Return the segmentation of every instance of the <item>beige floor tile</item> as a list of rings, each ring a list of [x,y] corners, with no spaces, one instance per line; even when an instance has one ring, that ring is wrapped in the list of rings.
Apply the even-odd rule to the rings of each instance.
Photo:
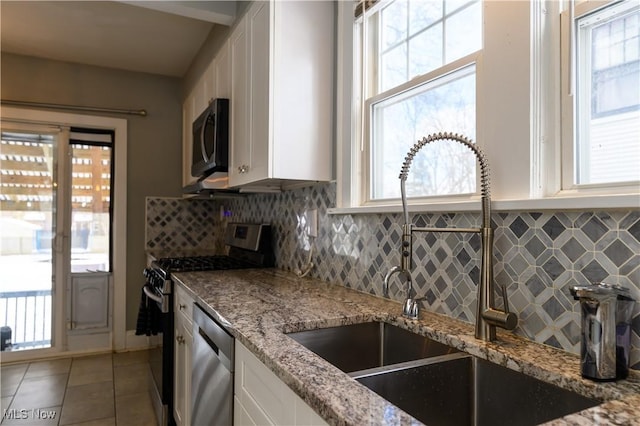
[[[147,392],[132,394],[116,397],[116,418],[118,426],[156,426],[156,420],[151,400]]]
[[[103,354],[101,355],[96,355],[92,356],[80,357],[73,358],[71,369],[72,374],[75,371],[79,373],[81,372],[83,373],[95,371],[105,369],[110,369],[113,367],[112,354]]]
[[[140,350],[138,351],[134,351],[118,353],[113,354],[113,366],[115,367],[133,364],[148,363],[149,356],[149,352],[146,350]]]
[[[76,423],[72,425],[67,425],[70,426],[116,426],[116,421],[115,417],[113,418],[109,418],[96,420],[85,422],[80,423]]]
[[[2,426],[28,426],[57,426],[60,418],[62,406],[56,406],[54,407],[26,409],[6,412],[2,422]]]
[[[7,366],[2,366],[0,374],[1,389],[0,393],[2,397],[11,396],[15,394],[20,383],[24,377],[28,367],[28,362],[23,364],[15,364]]]
[[[113,380],[113,372],[109,370],[97,370],[92,372],[86,373],[74,373],[72,372],[69,376],[69,386],[76,386],[87,385],[93,383],[107,382]]]
[[[113,399],[114,397],[114,389],[112,381],[104,381],[106,382],[101,382],[76,386],[67,386],[64,402],[65,405],[87,401]]]
[[[69,381],[69,386],[76,386],[113,380],[113,362],[111,354],[99,355],[73,358]]]
[[[14,418],[2,420],[2,425],[36,426],[41,425],[90,426],[133,426],[156,425],[155,415],[147,391],[148,351],[137,351],[122,354],[90,356],[30,363],[15,364],[2,366],[2,392],[1,408],[12,410]],[[46,414],[50,415],[55,414],[54,418],[42,419],[37,416]],[[117,386],[120,391],[118,398],[115,397]],[[120,407],[120,413],[116,416],[116,406]],[[116,368],[118,379],[117,385],[115,380]]]
[[[58,375],[39,377],[28,379],[25,378],[21,383],[17,391],[11,404],[10,408],[19,410],[23,409],[28,410],[45,407],[52,407],[62,405],[68,378],[68,374],[62,374]]]
[[[29,367],[29,363],[22,363],[18,364],[4,365],[1,368],[1,374],[3,380],[17,377],[21,379],[24,375]]]
[[[148,388],[148,366],[141,364],[132,364],[116,367],[114,367],[114,375],[115,393],[116,397],[132,394],[146,392]]]
[[[66,401],[62,408],[62,415],[60,421],[60,425],[66,425],[116,417],[115,416],[114,398],[105,398],[103,399],[96,399],[84,400],[68,403]]]
[[[30,363],[28,369],[26,373],[25,378],[29,378],[46,376],[69,373],[71,365],[71,359],[56,359],[58,360],[43,361]]]

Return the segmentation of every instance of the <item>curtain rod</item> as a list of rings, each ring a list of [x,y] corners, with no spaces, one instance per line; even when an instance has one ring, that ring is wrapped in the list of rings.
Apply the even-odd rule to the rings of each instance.
[[[13,106],[19,106],[43,108],[58,109],[78,111],[110,113],[132,115],[137,115],[145,117],[147,115],[147,111],[143,109],[139,110],[133,110],[110,108],[80,106],[56,104],[52,103],[44,103],[21,101],[6,100],[2,99],[0,103]]]

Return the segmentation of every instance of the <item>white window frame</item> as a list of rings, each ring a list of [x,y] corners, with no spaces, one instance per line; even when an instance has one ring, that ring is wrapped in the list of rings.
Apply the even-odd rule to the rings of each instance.
[[[372,148],[371,143],[365,142],[372,140],[372,109],[375,104],[394,97],[422,85],[448,76],[470,66],[475,66],[475,75],[477,81],[479,69],[478,65],[482,60],[482,50],[472,53],[412,79],[393,88],[382,91],[372,96],[367,97],[363,103],[361,97],[372,91],[379,92],[369,87],[364,86],[376,84],[376,79],[368,79],[361,73],[354,73],[354,97],[358,103],[362,103],[362,109],[355,105],[357,118],[362,123],[355,127],[354,141],[357,146],[353,153],[354,168],[360,171],[358,181],[353,190],[354,197],[352,201],[366,208],[388,208],[391,203],[399,202],[399,199],[391,199],[371,200],[371,158]],[[413,204],[431,204],[436,203],[445,204],[451,202],[461,203],[480,200],[479,185],[476,181],[476,191],[471,193],[437,196],[411,197],[409,201]],[[360,57],[356,62],[356,69],[364,60],[371,62],[378,59],[377,52],[364,59]],[[371,33],[365,31],[365,37],[377,37],[378,28],[370,28]],[[354,38],[360,37],[361,31],[356,30],[354,21]],[[374,12],[379,12],[383,3],[381,2],[375,6]],[[366,44],[375,44],[375,40],[367,39]],[[475,140],[475,144],[482,145],[481,141]],[[400,171],[401,164],[398,164],[398,175]],[[472,159],[473,155],[469,150],[469,154]],[[360,17],[361,21],[367,17]],[[476,92],[476,101],[479,96]],[[445,129],[453,131],[456,129]],[[398,177],[394,175],[389,178]]]
[[[554,0],[533,1],[511,2],[486,1],[483,5],[483,18],[486,27],[496,29],[484,32],[483,50],[476,64],[477,80],[477,128],[476,139],[488,158],[490,166],[492,207],[496,211],[632,208],[640,207],[640,188],[634,185],[600,188],[562,189],[562,160],[567,120],[563,120],[567,73],[567,50],[560,42],[565,40],[566,26],[561,27],[560,12],[561,3]],[[364,202],[362,180],[367,177],[360,158],[361,148],[357,132],[360,127],[358,107],[360,100],[355,97],[353,89],[354,73],[358,72],[353,63],[354,16],[351,2],[338,2],[337,94],[336,207],[328,210],[333,214],[358,213],[388,213],[401,211],[400,200],[372,205]],[[413,200],[408,204],[411,212],[477,211],[479,203],[473,198],[452,197],[445,199]]]
[[[561,44],[561,69],[562,83],[561,156],[560,160],[562,173],[559,182],[554,187],[558,196],[596,196],[616,194],[622,199],[626,195],[636,198],[636,206],[638,206],[638,199],[640,182],[636,181],[620,183],[582,184],[575,184],[576,167],[575,136],[577,131],[576,104],[575,94],[580,89],[576,87],[576,67],[580,65],[575,63],[576,33],[575,22],[580,18],[609,6],[616,1],[594,1],[584,0],[576,2],[572,8],[570,4],[561,14],[562,23]]]

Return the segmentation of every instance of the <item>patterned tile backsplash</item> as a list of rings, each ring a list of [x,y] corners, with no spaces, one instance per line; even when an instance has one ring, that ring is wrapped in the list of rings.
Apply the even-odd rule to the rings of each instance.
[[[218,229],[215,225],[215,210],[211,201],[207,200],[186,200],[179,198],[168,198],[146,197],[146,217],[145,250],[167,249],[176,250],[198,249],[207,250],[213,250],[221,244],[220,238],[216,238]]]
[[[519,322],[516,333],[533,340],[576,353],[580,352],[580,304],[571,297],[568,290],[572,285],[604,282],[629,287],[635,299],[640,301],[640,210],[613,211],[527,212],[492,213],[492,220],[495,228],[494,251],[494,273],[496,284],[507,287],[511,310],[517,313]],[[147,245],[158,248],[164,244],[197,244],[204,248],[222,249],[221,243],[224,227],[228,221],[272,223],[273,232],[277,267],[287,270],[303,269],[312,246],[313,277],[381,296],[383,276],[389,268],[400,264],[401,214],[327,215],[327,208],[335,206],[335,184],[320,184],[277,194],[257,194],[222,201],[167,199],[147,199],[148,220]],[[426,234],[414,237],[413,278],[418,295],[425,297],[423,308],[469,322],[475,322],[476,288],[480,271],[480,240],[475,234]],[[417,214],[411,218],[417,226],[479,226],[479,213]],[[640,302],[634,308],[631,342],[631,366],[640,370]],[[305,234],[304,210],[318,208],[318,237],[312,239]],[[403,301],[404,293],[397,280],[392,280],[390,292],[394,299]],[[220,215],[221,206],[228,214]]]

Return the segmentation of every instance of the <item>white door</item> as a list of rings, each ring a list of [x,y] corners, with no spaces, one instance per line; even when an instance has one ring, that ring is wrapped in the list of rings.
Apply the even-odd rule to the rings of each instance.
[[[66,349],[67,335],[66,330],[89,329],[96,315],[108,315],[111,266],[111,192],[113,144],[113,132],[89,131],[52,126],[40,126],[3,122],[0,158],[1,173],[0,212],[1,228],[0,261],[4,277],[0,291],[0,326],[4,327],[4,337],[11,328],[11,339],[3,342],[4,357],[12,358],[11,353],[25,350],[54,351]],[[73,282],[85,283],[84,290],[75,295],[68,291]],[[90,323],[83,323],[81,313],[91,311]],[[86,282],[91,282],[92,291],[87,291]],[[96,285],[96,278],[107,285]],[[80,321],[70,321],[74,314]],[[104,328],[104,320],[98,327]],[[100,292],[93,291],[101,286]],[[70,280],[73,272],[75,280]]]
[[[0,266],[3,276],[0,291],[0,323],[3,333],[2,349],[4,353],[17,350],[50,348],[55,342],[53,325],[54,311],[57,305],[54,299],[56,266],[59,262],[59,252],[55,246],[55,236],[58,229],[58,210],[55,204],[59,194],[56,183],[58,176],[59,142],[63,135],[61,129],[50,127],[25,127],[7,128],[3,123],[1,136],[0,155],[1,183],[0,190]]]

